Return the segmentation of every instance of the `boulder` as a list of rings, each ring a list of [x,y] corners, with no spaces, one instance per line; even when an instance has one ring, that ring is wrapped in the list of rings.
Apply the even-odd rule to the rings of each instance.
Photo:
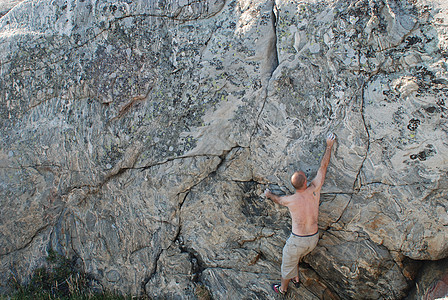
[[[156,298],[275,299],[270,285],[280,280],[281,249],[290,232],[290,218],[287,210],[262,197],[267,186],[280,195],[293,192],[289,176],[301,168],[311,180],[315,175],[325,148],[326,133],[335,132],[337,138],[321,197],[318,246],[301,263],[301,288],[291,287],[289,298],[312,299],[401,299],[412,294],[438,261],[448,258],[447,164],[448,38],[448,6],[444,0],[304,1],[265,0],[141,1],[109,0],[103,1],[39,0],[0,2],[0,279],[0,292],[6,293],[11,276],[26,284],[35,269],[44,264],[50,248],[68,257],[76,257],[82,268],[106,288],[122,293]],[[437,277],[437,291],[443,291],[444,275]]]

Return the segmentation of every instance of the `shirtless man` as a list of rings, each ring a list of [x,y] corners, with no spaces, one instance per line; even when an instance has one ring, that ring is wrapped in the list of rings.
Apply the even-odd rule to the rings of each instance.
[[[292,221],[292,232],[283,249],[281,272],[281,285],[275,283],[272,287],[275,293],[286,294],[289,282],[292,278],[293,283],[298,285],[299,281],[298,265],[301,258],[308,254],[316,247],[319,238],[318,231],[318,213],[320,198],[320,193],[326,174],[330,160],[331,152],[335,139],[335,135],[331,132],[326,139],[326,149],[316,176],[309,186],[307,184],[307,179],[304,171],[298,171],[293,174],[291,178],[291,182],[296,191],[293,195],[285,196],[280,197],[274,194],[267,188],[265,192],[266,197],[279,204],[288,207]]]

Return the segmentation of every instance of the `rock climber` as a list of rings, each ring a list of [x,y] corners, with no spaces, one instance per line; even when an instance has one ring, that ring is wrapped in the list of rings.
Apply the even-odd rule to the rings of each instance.
[[[331,152],[336,136],[332,133],[327,135],[326,144],[326,149],[316,176],[308,186],[306,176],[303,171],[296,171],[291,178],[291,182],[296,191],[293,195],[283,196],[278,196],[274,194],[268,189],[265,190],[266,197],[279,204],[288,207],[291,216],[292,226],[292,232],[285,244],[282,255],[281,276],[281,284],[273,284],[272,287],[275,293],[286,294],[290,280],[298,287],[299,283],[299,263],[302,258],[309,253],[316,247],[319,238],[318,229],[318,213],[321,189],[324,181],[330,160]]]

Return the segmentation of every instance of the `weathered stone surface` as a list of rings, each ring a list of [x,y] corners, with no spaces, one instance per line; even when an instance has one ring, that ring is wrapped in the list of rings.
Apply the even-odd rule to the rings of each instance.
[[[408,299],[443,299],[448,297],[448,259],[443,259],[445,260],[428,262],[422,267],[422,271],[416,279],[416,286],[411,292]]]
[[[1,0],[0,3],[0,17],[4,16],[6,14],[13,8],[22,2],[24,1],[22,0]]]
[[[324,186],[319,223],[321,240],[301,268],[302,287],[291,289],[289,298],[310,299],[401,299],[417,284],[429,285],[432,262],[448,257],[447,133],[448,69],[448,5],[443,0],[309,1],[210,0],[206,1],[88,1],[38,0],[0,2],[0,259],[0,291],[5,291],[9,275],[26,281],[33,269],[41,265],[50,246],[66,256],[77,256],[83,268],[107,288],[157,298],[196,299],[201,289],[216,299],[274,299],[270,285],[280,279],[281,250],[290,230],[288,211],[260,197],[266,185],[278,193],[291,193],[290,174],[300,167],[310,179],[316,174],[327,131],[334,131],[338,137]],[[410,293],[409,298],[425,295],[420,291]]]

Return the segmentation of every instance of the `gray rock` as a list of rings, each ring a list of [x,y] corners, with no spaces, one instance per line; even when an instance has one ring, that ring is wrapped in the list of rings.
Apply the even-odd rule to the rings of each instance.
[[[312,299],[402,299],[416,286],[427,281],[430,263],[448,258],[447,172],[447,101],[448,5],[443,0],[393,1],[219,1],[85,1],[39,0],[0,2],[0,281],[0,292],[7,292],[6,281],[12,276],[26,283],[35,268],[43,265],[50,247],[69,257],[77,256],[84,270],[93,275],[106,288],[136,295],[146,294],[152,298],[196,299],[201,297],[274,299],[270,284],[279,281],[282,248],[290,230],[288,211],[263,198],[262,194],[267,187],[282,195],[293,191],[288,179],[295,170],[302,169],[311,180],[318,170],[327,131],[334,131],[338,137],[322,193],[319,226],[322,240],[301,266],[302,288],[291,288],[289,298]]]
[[[0,17],[2,17],[9,12],[9,11],[22,2],[24,1],[22,0],[0,0]]]
[[[422,267],[422,271],[416,279],[416,283],[415,287],[411,292],[408,299],[442,299],[448,297],[448,259],[438,261],[426,262]]]

